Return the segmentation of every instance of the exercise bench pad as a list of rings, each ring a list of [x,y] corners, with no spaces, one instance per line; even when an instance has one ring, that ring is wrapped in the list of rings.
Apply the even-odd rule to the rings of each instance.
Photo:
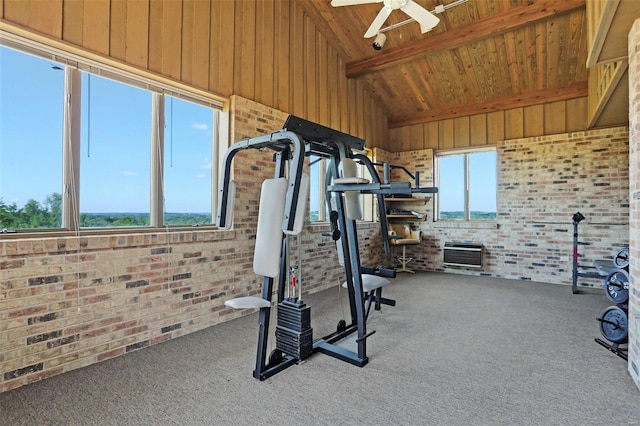
[[[363,292],[367,293],[378,288],[383,287],[389,284],[391,282],[387,279],[376,275],[364,274],[362,276],[362,282]],[[347,288],[347,282],[345,282],[341,285],[345,288]]]
[[[225,301],[225,306],[230,307],[234,309],[248,309],[255,308],[255,309],[268,307],[270,306],[270,302],[262,298],[253,296],[249,296],[245,297],[241,297]]]

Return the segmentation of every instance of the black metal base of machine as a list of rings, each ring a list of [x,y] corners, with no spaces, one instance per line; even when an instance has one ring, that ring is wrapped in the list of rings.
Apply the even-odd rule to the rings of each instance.
[[[341,347],[335,344],[358,330],[357,324],[348,325],[344,324],[339,324],[337,331],[314,342],[313,346],[313,350],[335,358],[356,366],[361,367],[365,366],[368,362],[368,356],[360,356],[359,352],[352,351]],[[361,340],[366,340],[367,335]]]
[[[270,361],[263,371],[255,370],[253,372],[253,377],[262,381],[295,364],[299,361],[296,357],[290,355],[279,353],[277,357],[272,356]]]
[[[620,349],[619,344],[615,343],[612,344],[608,342],[606,342],[598,338],[594,338],[595,342],[606,348],[608,350],[620,357],[626,361],[628,361],[628,348],[621,348]]]

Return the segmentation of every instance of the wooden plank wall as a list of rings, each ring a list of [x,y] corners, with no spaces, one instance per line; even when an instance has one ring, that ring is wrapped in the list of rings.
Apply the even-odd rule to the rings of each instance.
[[[494,144],[499,141],[513,139],[587,130],[588,123],[587,110],[587,97],[511,109],[495,112],[443,120],[389,129],[390,152],[399,152],[429,148],[441,150],[450,149],[480,147]]]
[[[114,59],[224,97],[235,94],[288,113],[294,114],[333,128],[367,139],[367,146],[388,148],[387,112],[384,107],[376,103],[360,82],[345,79],[345,62],[296,2],[285,0],[202,1],[198,0],[0,0],[0,18],[5,21]]]

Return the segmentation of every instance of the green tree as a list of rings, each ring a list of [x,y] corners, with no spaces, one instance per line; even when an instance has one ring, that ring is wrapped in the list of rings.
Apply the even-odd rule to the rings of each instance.
[[[49,213],[49,220],[47,226],[51,228],[58,228],[62,226],[62,195],[58,193],[54,193],[46,197],[44,204]]]
[[[18,209],[15,203],[8,205],[0,197],[0,229],[13,229],[17,227],[19,215],[18,214]]]
[[[41,204],[37,201],[30,198],[22,208],[18,208],[15,203],[8,205],[0,198],[0,229],[56,228],[61,226],[62,202],[62,194],[54,193],[46,197],[45,202]]]

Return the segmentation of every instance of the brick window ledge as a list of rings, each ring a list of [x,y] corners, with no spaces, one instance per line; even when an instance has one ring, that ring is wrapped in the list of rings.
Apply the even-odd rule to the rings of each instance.
[[[437,229],[499,229],[499,224],[495,221],[437,221],[433,223],[433,227]]]

